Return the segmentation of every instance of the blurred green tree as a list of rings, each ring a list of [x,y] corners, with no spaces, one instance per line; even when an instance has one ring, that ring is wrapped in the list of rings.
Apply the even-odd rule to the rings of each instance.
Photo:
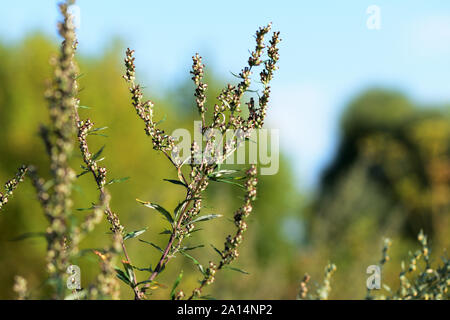
[[[428,234],[438,255],[449,245],[448,231],[450,227],[450,119],[447,107],[417,107],[402,94],[391,90],[371,89],[358,96],[346,109],[341,120],[341,140],[334,159],[323,174],[319,191],[307,214],[309,248],[301,256],[299,263],[303,268],[311,262],[326,264],[329,259],[338,266],[335,297],[356,297],[364,295],[365,267],[378,262],[374,257],[381,246],[380,240],[385,236],[393,238],[405,248],[417,235],[421,229]],[[348,286],[348,281],[358,281],[362,286]],[[391,278],[394,274],[387,268],[386,277]]]
[[[323,199],[331,197],[340,192],[340,183],[343,177],[347,177],[357,167],[363,167],[362,172],[371,183],[375,184],[388,206],[380,216],[380,224],[392,216],[393,207],[399,209],[403,217],[402,227],[405,234],[414,238],[422,228],[432,237],[444,234],[442,227],[447,225],[450,206],[450,117],[445,108],[417,108],[404,96],[397,92],[375,89],[364,93],[353,102],[343,115],[341,128],[342,136],[340,145],[334,161],[324,173],[320,193],[317,203],[319,211],[326,216],[339,216],[339,213],[319,209]],[[366,190],[361,190],[364,199],[368,200],[372,195]]]

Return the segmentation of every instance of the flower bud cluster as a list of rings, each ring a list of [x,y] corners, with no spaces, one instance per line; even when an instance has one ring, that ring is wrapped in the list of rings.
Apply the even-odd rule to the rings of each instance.
[[[146,134],[151,137],[154,149],[157,150],[169,151],[173,149],[174,145],[174,139],[172,136],[165,134],[164,130],[157,128],[157,124],[153,121],[153,103],[149,100],[145,102],[142,101],[143,95],[140,85],[135,83],[135,62],[134,51],[128,48],[126,52],[125,65],[126,69],[126,73],[123,77],[130,85],[129,89],[132,95],[132,103],[140,119],[144,120]]]
[[[234,222],[237,229],[236,233],[233,238],[230,234],[227,238],[225,244],[225,248],[222,252],[222,256],[223,258],[220,265],[221,267],[224,265],[229,264],[235,259],[239,256],[237,248],[243,239],[243,234],[247,229],[247,224],[245,220],[250,214],[253,208],[251,203],[256,199],[257,173],[257,169],[255,165],[253,165],[247,170],[246,174],[248,178],[245,184],[246,192],[244,203],[242,207],[235,212],[234,218]]]
[[[70,2],[62,3],[59,7],[64,19],[58,26],[60,36],[64,39],[58,57],[51,60],[54,69],[52,82],[46,93],[49,106],[50,120],[50,127],[41,129],[41,134],[50,157],[50,165],[52,180],[51,190],[45,187],[45,182],[34,173],[32,179],[46,216],[49,221],[49,226],[46,231],[46,238],[48,243],[46,267],[51,279],[57,280],[55,284],[61,281],[75,248],[65,248],[65,238],[73,239],[71,234],[74,229],[70,225],[72,213],[72,202],[71,198],[72,186],[77,175],[68,163],[73,149],[73,137],[74,133],[73,118],[73,110],[79,105],[76,97],[78,90],[76,81],[77,67],[73,59],[76,48],[76,37],[71,15],[68,10]]]
[[[15,177],[7,182],[6,181],[5,188],[5,192],[4,194],[0,192],[0,210],[8,202],[8,198],[12,196],[15,189],[16,189],[20,182],[22,182],[28,170],[28,166],[22,165],[18,170]]]
[[[205,95],[207,88],[207,84],[202,82],[204,74],[204,67],[205,67],[202,63],[202,59],[198,53],[192,57],[193,61],[192,71],[190,72],[193,76],[192,79],[195,83],[196,87],[194,95],[196,98],[196,103],[200,114],[203,118],[206,110],[205,104],[206,100],[206,95]]]

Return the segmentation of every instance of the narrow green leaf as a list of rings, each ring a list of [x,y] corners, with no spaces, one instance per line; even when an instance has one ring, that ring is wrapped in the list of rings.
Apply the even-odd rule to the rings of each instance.
[[[178,286],[180,283],[183,276],[183,270],[181,270],[180,274],[178,276],[175,281],[170,294],[171,299],[174,300],[175,298],[175,291]]]
[[[144,233],[148,228],[146,226],[146,228],[134,231],[128,233],[124,236],[123,240],[125,240],[129,239],[134,238]]]
[[[193,257],[187,253],[181,250],[180,249],[180,253],[184,255],[186,257],[193,261],[195,265],[197,265],[201,273],[204,274],[204,269],[202,265],[200,264],[198,260],[197,260]]]
[[[251,274],[241,269],[229,266],[224,266],[224,268],[239,272],[244,274],[248,274],[246,275]]]
[[[78,106],[78,108],[83,109],[92,109],[90,107],[86,106],[80,106],[82,105]]]
[[[82,73],[80,74],[74,78],[76,79],[74,80],[77,80],[84,76],[86,74]]]
[[[222,256],[222,252],[213,245],[211,243],[210,245],[220,256],[221,258]]]
[[[204,221],[211,220],[220,217],[222,217],[222,215],[218,214],[209,214],[211,215],[206,215],[198,217],[188,222],[188,223],[192,223]]]
[[[128,285],[131,286],[131,283],[129,278],[127,274],[119,268],[117,267],[115,267],[116,275],[117,277]]]
[[[164,250],[155,244],[151,242],[145,240],[139,239],[138,240],[142,242],[143,242],[152,246],[156,249],[162,253],[164,252]]]
[[[245,189],[245,186],[239,183],[232,181],[229,180],[224,178],[211,178],[212,181],[221,182],[234,185],[240,187],[240,188]]]
[[[243,180],[247,178],[246,176],[234,176],[232,177],[222,177],[219,179],[224,180]]]
[[[95,208],[96,207],[92,206],[88,208],[78,208],[75,210],[80,211],[87,211],[95,209]]]
[[[134,266],[132,266],[133,268],[139,271],[144,271],[152,273],[153,271],[152,266],[151,268],[151,264],[148,268],[141,268]]]
[[[154,203],[147,202],[137,199],[135,200],[149,208],[155,209],[159,212],[172,224],[174,223],[174,220],[169,212],[165,209],[159,205]]]
[[[124,261],[123,265],[127,273],[129,281],[132,285],[135,282],[133,268],[131,265],[132,264],[126,263]]]
[[[198,246],[188,247],[184,247],[180,250],[187,251],[188,251],[203,247],[205,246],[203,245],[196,245]]]
[[[106,137],[107,139],[108,135],[99,133],[90,133],[90,135],[95,135],[105,137]]]
[[[29,232],[22,234],[8,241],[19,241],[24,240],[29,238],[40,237],[46,237],[46,233],[42,232]]]
[[[98,159],[102,153],[104,149],[106,146],[107,145],[103,145],[97,153],[96,153],[92,156],[92,160],[94,160],[94,161]]]
[[[162,119],[157,122],[156,121],[156,125],[158,125],[164,122],[165,120],[166,122],[167,116],[166,114],[165,114]]]
[[[110,185],[116,183],[120,183],[126,181],[130,179],[130,177],[125,177],[123,178],[113,179],[107,183],[106,184],[106,185]]]
[[[76,176],[78,178],[90,172],[90,170],[86,170]]]
[[[96,132],[101,131],[108,129],[108,127],[106,126],[104,127],[96,128],[89,131],[89,134]]]
[[[162,179],[165,181],[169,182],[173,184],[180,185],[187,188],[186,184],[178,180],[170,179]]]

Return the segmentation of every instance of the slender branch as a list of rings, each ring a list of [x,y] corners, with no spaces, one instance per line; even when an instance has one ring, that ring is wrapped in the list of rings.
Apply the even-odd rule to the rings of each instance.
[[[157,277],[161,270],[167,263],[170,259],[166,260],[171,249],[174,241],[186,214],[188,208],[190,204],[194,199],[192,196],[196,194],[200,187],[206,176],[204,176],[201,180],[197,185],[195,191],[193,192],[188,191],[186,198],[186,203],[180,215],[176,225],[172,232],[172,233],[160,259],[159,260],[157,265],[148,280],[153,281]],[[143,291],[151,285],[151,283],[147,283],[143,288]]]

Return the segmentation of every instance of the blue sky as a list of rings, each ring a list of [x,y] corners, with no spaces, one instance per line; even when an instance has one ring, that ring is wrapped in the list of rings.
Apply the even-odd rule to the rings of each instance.
[[[248,50],[254,47],[253,35],[257,27],[271,21],[282,34],[280,69],[272,85],[273,100],[268,120],[273,128],[280,128],[280,142],[294,164],[300,186],[314,186],[323,167],[330,161],[338,140],[338,120],[344,106],[360,91],[371,86],[380,86],[400,89],[420,103],[438,103],[450,101],[450,1],[379,0],[305,1],[215,1],[159,1],[79,0],[81,26],[79,31],[80,51],[85,54],[99,55],[110,43],[112,37],[119,36],[125,45],[135,49],[140,74],[145,78],[149,86],[168,88],[187,77],[191,64],[191,56],[198,51],[204,58],[204,62],[223,78],[232,80],[230,72],[239,72],[248,59]],[[29,31],[40,30],[56,38],[55,24],[58,18],[57,2],[52,0],[23,0],[19,1],[2,1],[0,16],[0,38],[4,41],[17,41]],[[378,5],[381,10],[381,30],[369,30],[365,24],[369,16],[365,10],[371,5]]]

